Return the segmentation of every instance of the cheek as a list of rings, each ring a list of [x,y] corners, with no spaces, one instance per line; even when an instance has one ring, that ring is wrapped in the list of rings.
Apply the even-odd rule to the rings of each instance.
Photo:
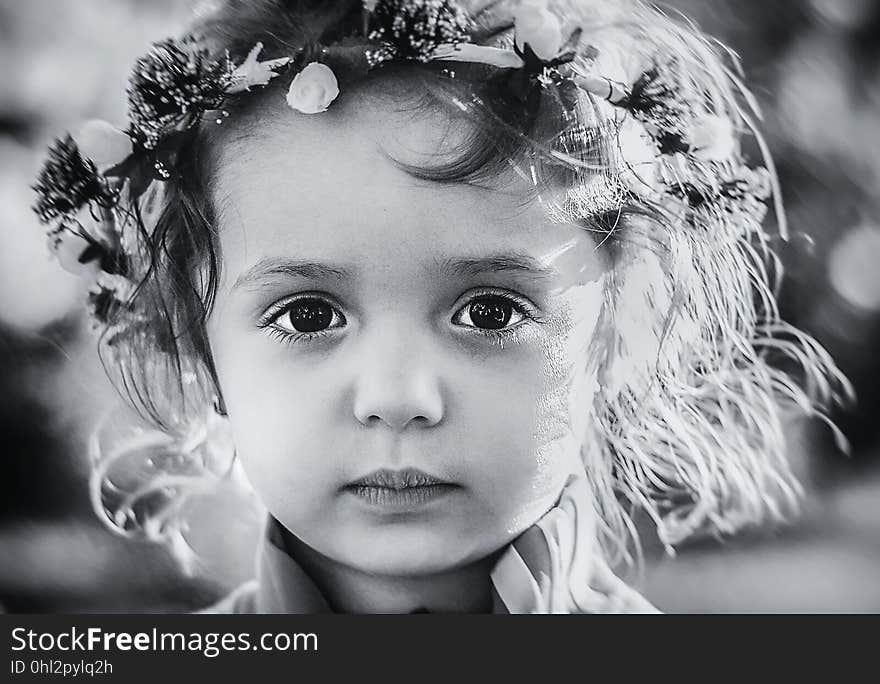
[[[289,350],[280,344],[274,350],[263,342],[241,339],[228,341],[215,350],[215,360],[238,457],[251,482],[266,506],[282,516],[293,508],[315,506],[317,494],[339,485],[332,477],[338,470],[332,460],[339,454],[327,448],[327,430],[331,420],[334,367],[323,368],[320,377],[293,366]]]
[[[597,329],[602,309],[603,282],[596,282],[570,288],[561,297],[564,313],[554,325],[553,331],[546,339],[543,346],[544,366],[542,370],[543,390],[538,405],[538,427],[546,442],[558,436],[569,436],[581,444],[587,433],[588,422],[597,388],[596,378],[599,362],[596,345]]]
[[[569,289],[563,298],[563,310],[542,333],[527,361],[518,363],[506,380],[497,381],[494,398],[474,402],[473,410],[487,426],[495,426],[486,433],[504,436],[478,460],[486,488],[483,500],[495,502],[498,508],[492,512],[505,518],[508,533],[516,534],[532,524],[551,507],[558,497],[569,474],[582,471],[581,449],[587,432],[590,409],[595,393],[595,362],[591,355],[592,343],[601,308],[601,283]]]

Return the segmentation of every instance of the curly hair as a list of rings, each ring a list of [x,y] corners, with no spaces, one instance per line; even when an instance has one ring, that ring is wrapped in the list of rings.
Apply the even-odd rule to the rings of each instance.
[[[795,509],[800,489],[786,462],[783,417],[790,410],[818,416],[829,402],[848,392],[848,384],[825,351],[812,338],[781,320],[773,295],[781,271],[761,222],[708,202],[685,213],[629,193],[617,206],[580,220],[613,259],[595,352],[601,386],[588,415],[578,417],[587,436],[582,453],[601,523],[602,545],[611,560],[632,560],[630,549],[639,545],[632,514],[647,511],[668,548],[700,530],[727,533],[768,519],[782,519]],[[145,418],[173,439],[140,437],[140,442],[107,450],[95,442],[94,501],[118,530],[160,538],[173,533],[183,498],[208,470],[221,476],[228,466],[198,427],[215,402],[222,413],[222,398],[205,329],[223,266],[210,190],[217,155],[213,151],[237,135],[285,85],[281,78],[234,104],[222,128],[204,122],[177,156],[175,179],[133,211],[134,241],[147,268],[135,296],[151,314],[142,323],[143,335],[121,338],[108,331],[101,340],[106,369]],[[628,169],[615,137],[622,125],[618,109],[591,95],[580,93],[575,124],[594,132],[590,144],[575,150],[575,168],[558,165],[560,142],[572,125],[561,104],[545,98],[537,112],[526,113],[501,92],[491,66],[456,63],[454,79],[444,78],[437,63],[389,64],[366,75],[338,72],[343,93],[357,91],[412,105],[414,111],[437,107],[468,123],[469,134],[454,163],[406,169],[414,175],[444,183],[487,179],[506,170],[528,168],[539,198],[546,189],[582,186],[586,177],[618,177]],[[638,0],[554,0],[548,5],[562,20],[583,28],[607,77],[632,84],[659,55],[675,63],[677,95],[693,110],[730,120],[737,136],[754,135],[769,170],[781,230],[784,220],[769,153],[754,125],[754,102],[738,77],[736,58],[692,26]],[[361,2],[223,1],[201,11],[194,29],[216,55],[243,56],[259,40],[269,58],[288,55],[309,40],[326,44],[346,35],[361,21]],[[473,43],[504,47],[512,45],[511,2],[472,3]],[[110,474],[119,463],[147,453],[162,476],[122,491]],[[716,166],[704,166],[710,184],[721,184]]]

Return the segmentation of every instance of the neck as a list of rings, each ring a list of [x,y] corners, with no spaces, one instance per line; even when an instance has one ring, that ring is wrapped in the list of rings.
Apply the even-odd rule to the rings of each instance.
[[[285,549],[314,581],[334,612],[345,613],[408,613],[416,611],[486,613],[492,612],[493,601],[490,574],[497,557],[492,556],[470,565],[450,571],[417,577],[378,575],[363,572],[335,561],[317,552],[285,529],[282,533]]]

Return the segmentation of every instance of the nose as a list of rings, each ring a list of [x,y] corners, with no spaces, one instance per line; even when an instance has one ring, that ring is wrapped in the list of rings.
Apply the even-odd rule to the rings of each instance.
[[[375,335],[361,349],[359,368],[354,395],[354,415],[361,424],[368,427],[382,423],[397,432],[409,427],[430,427],[438,424],[444,417],[444,403],[435,364],[431,362],[431,354],[409,334],[402,330],[396,335],[386,331],[380,335]]]

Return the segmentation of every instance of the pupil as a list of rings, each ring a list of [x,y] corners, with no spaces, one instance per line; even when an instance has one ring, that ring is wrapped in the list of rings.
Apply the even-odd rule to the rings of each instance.
[[[511,304],[499,298],[482,298],[471,303],[470,308],[470,316],[473,323],[478,327],[486,329],[501,329],[507,325],[512,315],[512,308]]]
[[[325,329],[330,325],[332,318],[332,309],[326,304],[317,300],[305,300],[298,302],[292,306],[289,312],[290,319],[293,326],[298,332],[316,332]]]

